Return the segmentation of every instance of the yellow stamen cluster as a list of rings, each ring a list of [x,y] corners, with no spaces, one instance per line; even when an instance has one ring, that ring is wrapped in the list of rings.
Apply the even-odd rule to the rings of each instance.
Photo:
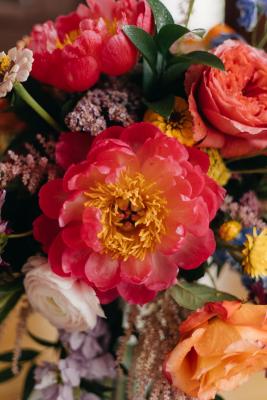
[[[267,276],[267,228],[263,229],[260,234],[257,234],[256,228],[254,227],[252,235],[246,235],[247,239],[244,245],[244,248],[242,252],[243,256],[243,262],[242,264],[244,268],[245,273],[246,273],[253,278],[257,278]]]
[[[9,56],[4,54],[5,55],[0,56],[0,77],[2,74],[2,76],[10,69],[11,65],[11,60]]]
[[[131,175],[126,172],[122,172],[117,182],[108,184],[99,183],[84,194],[88,199],[84,206],[97,207],[101,212],[101,216],[102,230],[98,236],[102,243],[105,252],[115,259],[119,258],[125,261],[131,256],[143,261],[146,256],[147,252],[152,252],[160,241],[162,234],[166,233],[165,220],[168,212],[166,207],[167,203],[163,196],[163,192],[157,188],[155,183],[148,182],[142,174],[138,173]]]
[[[193,136],[193,124],[192,117],[188,108],[188,104],[183,98],[177,97],[175,101],[175,106],[174,110],[169,119],[167,119],[156,113],[151,110],[148,110],[145,115],[144,120],[153,124],[159,128],[165,134],[170,137],[176,138],[181,144],[189,146],[193,146],[195,142]]]
[[[227,184],[231,176],[230,172],[227,168],[218,150],[213,148],[209,148],[211,149],[205,149],[205,151],[208,155],[210,160],[210,165],[208,173],[209,176],[216,181],[219,185],[223,186]]]
[[[61,42],[59,38],[58,38],[56,42],[56,46],[57,48],[62,50],[65,46],[70,45],[72,45],[77,38],[79,37],[80,33],[80,31],[78,30],[74,30],[66,34],[63,42]]]
[[[229,221],[228,221],[222,224],[219,230],[219,235],[221,239],[227,242],[230,241],[234,240],[240,233],[242,229],[242,226],[240,222],[233,220]]]

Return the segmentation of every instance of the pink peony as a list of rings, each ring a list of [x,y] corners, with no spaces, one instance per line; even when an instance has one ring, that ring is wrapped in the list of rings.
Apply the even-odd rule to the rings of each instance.
[[[216,250],[214,236],[209,226],[223,200],[224,190],[206,175],[209,164],[207,155],[194,148],[187,149],[175,139],[166,136],[151,123],[136,123],[126,128],[112,127],[104,131],[95,139],[86,159],[69,167],[63,179],[56,179],[43,186],[40,192],[40,206],[44,215],[38,218],[35,224],[35,235],[43,244],[49,255],[49,261],[54,272],[61,276],[71,276],[85,281],[95,288],[102,301],[109,301],[118,293],[129,302],[141,304],[152,300],[157,292],[170,287],[175,281],[179,268],[190,269],[196,268]],[[55,229],[52,223],[50,231],[47,223],[52,220],[59,226]]]
[[[151,11],[145,0],[100,0],[87,0],[88,6],[80,5],[77,10],[66,16],[60,16],[55,22],[49,21],[41,25],[36,25],[31,34],[29,46],[33,51],[34,57],[32,76],[44,83],[52,85],[58,88],[69,92],[84,91],[96,83],[101,73],[105,73],[113,76],[124,74],[133,68],[137,60],[137,51],[122,31],[122,26],[126,24],[135,25],[151,33],[152,28],[152,20]]]
[[[201,146],[221,148],[223,156],[228,157],[239,156],[251,153],[267,147],[267,57],[265,52],[256,49],[242,42],[228,40],[214,50],[214,54],[221,58],[225,65],[226,71],[220,71],[214,68],[199,66],[193,67],[187,72],[185,84],[189,97],[189,106],[194,122],[194,138]]]

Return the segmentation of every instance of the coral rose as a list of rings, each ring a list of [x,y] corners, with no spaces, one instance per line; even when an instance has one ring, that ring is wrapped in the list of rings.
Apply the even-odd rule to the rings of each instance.
[[[152,16],[151,11],[145,0],[104,0],[100,2],[93,0],[87,0],[88,6],[80,5],[77,10],[66,16],[60,16],[55,22],[49,21],[41,25],[36,25],[31,34],[29,46],[33,51],[35,60],[33,65],[32,76],[44,83],[52,85],[58,88],[69,92],[84,91],[96,83],[101,72],[113,76],[124,74],[133,68],[137,60],[137,50],[124,34],[122,30],[123,25],[128,24],[135,25],[151,33],[152,28]]]
[[[224,62],[226,71],[221,71],[209,67],[195,66],[189,69],[186,76],[185,84],[189,99],[189,106],[194,122],[194,139],[204,147],[213,147],[221,149],[223,156],[228,157],[245,155],[263,149],[267,147],[267,57],[265,52],[254,48],[242,42],[228,40],[213,51]]]
[[[34,309],[44,315],[55,327],[71,332],[83,331],[94,328],[97,322],[97,316],[103,317],[105,316],[98,299],[93,289],[81,282],[78,282],[71,278],[62,278],[53,273],[50,266],[45,258],[37,256],[30,258],[24,266],[24,271],[26,274],[24,281],[25,290],[29,301]]]
[[[213,233],[209,226],[223,200],[224,192],[207,174],[209,163],[208,156],[197,149],[187,149],[174,138],[169,138],[151,123],[136,123],[126,128],[114,126],[106,130],[97,136],[84,160],[68,168],[63,179],[56,179],[43,186],[40,192],[40,206],[44,215],[38,218],[34,225],[35,238],[41,241],[44,247],[48,251],[50,263],[54,272],[62,276],[74,276],[93,285],[101,299],[103,294],[112,296],[116,292],[132,303],[144,303],[150,301],[158,292],[171,286],[175,282],[179,267],[192,270],[203,262],[215,251],[215,242]],[[77,135],[77,141],[82,136]]]
[[[205,307],[194,313],[180,326],[181,339],[177,346],[169,355],[164,366],[166,376],[171,382],[173,386],[180,389],[190,396],[196,397],[200,400],[210,400],[215,398],[217,391],[231,391],[246,381],[251,374],[267,368],[267,305],[261,306],[250,304],[243,304],[237,301],[230,302],[225,301],[221,303],[208,303]]]

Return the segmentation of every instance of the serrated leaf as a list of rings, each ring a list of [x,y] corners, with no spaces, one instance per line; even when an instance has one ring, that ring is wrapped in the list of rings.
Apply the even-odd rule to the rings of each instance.
[[[146,32],[144,30],[133,25],[124,25],[123,30],[126,35],[135,46],[140,52],[147,61],[153,71],[157,70],[156,69],[157,55],[157,48],[155,43],[153,37]]]
[[[25,362],[30,361],[37,357],[40,353],[38,351],[30,349],[23,349],[21,353],[20,357],[18,361],[21,362]],[[12,362],[13,356],[13,352],[11,351],[9,352],[1,353],[0,356],[0,362]]]
[[[147,106],[155,112],[161,115],[166,118],[168,118],[173,110],[175,97],[174,95],[170,95],[158,101],[154,102],[146,102]]]
[[[162,27],[168,24],[174,24],[174,22],[173,18],[171,14],[168,10],[163,3],[158,0],[148,0],[148,2],[152,10],[158,33]]]
[[[27,374],[24,384],[22,396],[22,400],[28,400],[34,388],[35,384],[34,373],[36,366],[34,363],[30,368]]]
[[[156,41],[158,44],[160,51],[164,54],[166,54],[173,43],[189,32],[190,32],[186,27],[179,25],[173,24],[170,24],[163,26],[156,37]]]
[[[39,337],[35,335],[28,330],[27,332],[31,339],[35,341],[37,343],[43,346],[48,347],[58,348],[59,346],[59,342],[52,342]]]
[[[13,373],[11,368],[7,368],[0,370],[0,383],[6,382],[7,381],[15,377]]]
[[[0,322],[1,324],[4,320],[16,305],[23,293],[23,290],[19,290],[19,291],[8,293],[7,296],[3,302],[3,297],[1,297],[0,302]]]
[[[171,296],[180,306],[193,311],[203,307],[206,303],[211,302],[218,302],[226,300],[233,301],[239,300],[236,297],[224,292],[218,291],[216,289],[203,285],[197,283],[179,282],[170,289]]]

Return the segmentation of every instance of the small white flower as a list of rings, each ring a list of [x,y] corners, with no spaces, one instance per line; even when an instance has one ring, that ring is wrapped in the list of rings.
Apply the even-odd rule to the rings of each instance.
[[[70,332],[79,331],[83,331],[94,328],[96,324],[98,316],[103,317],[105,316],[94,290],[87,285],[71,278],[62,278],[53,273],[47,259],[39,256],[29,258],[23,269],[26,274],[24,281],[25,290],[29,301],[33,308],[44,316],[56,327]]]
[[[33,59],[33,52],[29,49],[19,49],[15,47],[8,51],[8,55],[4,52],[0,52],[0,98],[5,97],[7,93],[11,91],[15,82],[23,82],[27,80],[32,69]]]

